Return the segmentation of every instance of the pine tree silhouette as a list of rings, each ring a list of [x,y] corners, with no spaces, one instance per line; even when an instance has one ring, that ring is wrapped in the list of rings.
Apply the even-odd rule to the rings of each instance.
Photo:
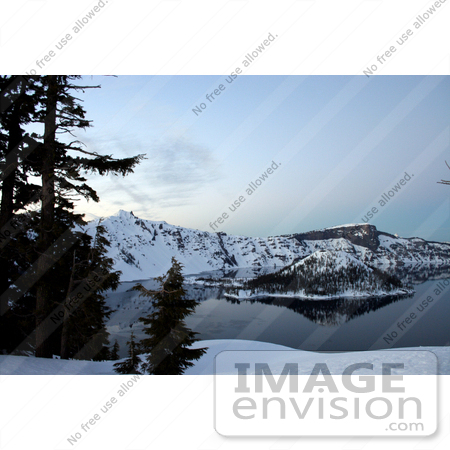
[[[143,352],[148,353],[147,361],[144,365],[144,370],[150,374],[161,375],[178,375],[183,373],[186,368],[193,366],[192,360],[197,360],[206,352],[206,348],[192,349],[188,347],[198,340],[195,336],[199,333],[194,332],[186,326],[184,319],[194,311],[199,302],[195,300],[185,298],[186,293],[183,287],[182,265],[172,256],[172,266],[164,276],[155,279],[162,285],[160,291],[149,291],[139,283],[133,289],[139,291],[141,297],[148,297],[153,299],[154,311],[147,316],[139,319],[145,326],[144,331],[149,337],[141,341],[141,348]]]
[[[129,357],[124,361],[120,363],[114,363],[114,370],[121,374],[142,374],[139,370],[139,366],[140,366],[142,362],[140,357],[138,356],[136,346],[134,333],[132,331],[130,339],[127,343],[129,347],[128,353]]]
[[[119,355],[118,353],[120,348],[118,343],[116,339],[115,341],[110,354],[110,359],[113,360],[117,360],[119,359]]]

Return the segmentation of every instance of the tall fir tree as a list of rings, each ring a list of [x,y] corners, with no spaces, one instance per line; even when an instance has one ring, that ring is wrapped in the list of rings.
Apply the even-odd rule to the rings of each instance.
[[[139,292],[141,297],[148,297],[153,299],[152,303],[154,311],[147,316],[139,319],[145,326],[144,331],[149,337],[141,341],[141,350],[148,354],[144,368],[148,373],[158,375],[181,375],[186,368],[193,366],[192,361],[197,360],[206,352],[206,348],[192,349],[188,347],[200,339],[195,336],[199,333],[194,332],[186,326],[184,319],[195,311],[195,307],[200,303],[195,300],[186,298],[186,293],[183,287],[184,278],[182,274],[182,265],[172,256],[172,266],[164,276],[155,278],[161,284],[161,290],[154,292],[148,290],[139,283],[132,288]]]
[[[114,261],[106,256],[107,249],[111,243],[105,238],[106,231],[99,221],[95,229],[95,234],[92,238],[86,234],[79,232],[81,238],[73,251],[66,253],[68,257],[72,256],[70,279],[62,284],[68,287],[63,305],[64,309],[64,315],[61,332],[61,358],[68,358],[102,360],[109,359],[108,339],[109,335],[106,329],[105,321],[109,318],[112,311],[105,303],[107,289],[115,290],[119,286],[120,271],[113,271],[113,265]]]
[[[39,100],[39,77],[23,76],[0,76],[0,179],[1,195],[0,218],[0,324],[0,352],[11,352],[32,330],[31,320],[34,316],[33,294],[27,293],[13,302],[5,292],[11,291],[12,281],[18,278],[28,267],[33,258],[31,240],[23,231],[33,225],[32,215],[17,213],[30,204],[39,202],[40,186],[30,182],[29,176],[33,173],[30,155],[40,145],[35,139],[35,134],[26,132],[26,126],[37,119]]]
[[[135,337],[132,331],[130,339],[127,343],[128,347],[128,358],[122,362],[114,364],[114,370],[121,374],[141,374],[139,369],[142,362],[138,354],[137,350],[137,346],[135,342]]]
[[[23,338],[23,332],[29,333],[30,315],[34,318],[35,355],[50,358],[52,354],[83,355],[91,359],[95,349],[104,354],[107,350],[107,333],[103,325],[108,313],[101,294],[107,286],[112,287],[118,283],[118,274],[112,273],[112,261],[106,261],[105,250],[97,253],[95,265],[89,256],[96,245],[87,234],[78,229],[85,223],[81,215],[74,212],[74,200],[79,197],[99,202],[98,194],[87,183],[87,173],[126,175],[132,173],[135,166],[143,159],[144,155],[119,159],[89,151],[76,139],[63,139],[64,135],[72,137],[77,129],[83,130],[91,126],[79,101],[73,94],[96,86],[79,86],[79,76],[50,76],[37,77],[0,78],[2,93],[0,115],[0,163],[2,167],[2,224],[11,221],[11,212],[25,208],[32,202],[40,201],[40,209],[29,223],[30,228],[14,238],[6,250],[2,249],[0,264],[8,263],[8,274],[1,270],[0,279],[2,299],[2,325],[6,310],[8,324],[27,323],[19,334],[0,347],[8,351]],[[89,294],[77,312],[72,311],[68,322],[54,330],[48,319],[58,306],[64,305],[75,287],[73,282],[90,282]],[[34,121],[43,127],[42,135],[24,133],[23,126]],[[40,177],[41,186],[35,186],[30,182],[29,175]],[[101,282],[91,283],[91,276],[99,277]],[[15,284],[16,277],[20,281],[21,291]],[[14,317],[20,316],[28,319],[15,321]],[[30,313],[30,299],[35,299]],[[87,326],[96,332],[86,333]]]
[[[40,160],[39,172],[41,177],[42,191],[40,225],[38,230],[37,251],[42,256],[38,259],[37,270],[38,282],[36,286],[36,356],[52,357],[51,342],[45,319],[51,312],[53,300],[52,272],[48,267],[54,265],[55,256],[53,250],[55,243],[59,238],[59,252],[67,252],[73,245],[74,240],[70,231],[76,223],[82,223],[82,216],[73,213],[74,205],[71,195],[81,196],[89,200],[99,201],[97,193],[87,183],[83,173],[93,172],[102,175],[110,173],[125,175],[132,173],[134,168],[142,160],[143,154],[128,158],[116,159],[109,155],[103,155],[85,150],[78,140],[67,143],[57,139],[57,134],[66,133],[72,134],[75,129],[86,129],[91,124],[86,118],[84,109],[72,93],[96,86],[80,86],[74,83],[80,76],[45,76],[42,81],[43,95],[45,102],[41,116],[44,127],[43,144],[38,155]],[[67,230],[60,234],[55,233],[55,221],[57,210],[64,210],[68,219]]]

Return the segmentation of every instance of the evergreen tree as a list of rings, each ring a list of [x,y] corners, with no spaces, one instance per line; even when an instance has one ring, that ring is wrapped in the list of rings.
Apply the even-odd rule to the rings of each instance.
[[[138,355],[137,346],[134,339],[135,339],[134,333],[132,331],[130,339],[127,343],[129,347],[128,352],[129,357],[124,361],[120,363],[114,363],[114,370],[121,374],[142,374],[139,370],[140,364],[142,363],[141,359]]]
[[[30,163],[27,156],[39,145],[30,134],[25,131],[25,126],[35,120],[37,112],[36,91],[39,77],[9,76],[0,76],[0,181],[1,195],[0,218],[0,294],[1,298],[0,311],[0,323],[1,335],[0,350],[9,352],[14,348],[17,341],[23,340],[23,332],[29,333],[29,322],[34,306],[29,300],[29,296],[13,303],[9,301],[8,296],[2,294],[7,291],[11,284],[11,280],[18,278],[21,272],[25,270],[29,257],[29,239],[25,236],[17,236],[24,223],[30,222],[30,216],[16,213],[28,204],[39,200],[39,186],[29,182]]]
[[[120,348],[117,340],[115,340],[114,344],[110,352],[110,360],[118,360],[119,358],[119,348]]]
[[[172,266],[165,275],[156,278],[162,288],[158,291],[149,291],[139,283],[132,288],[139,292],[141,297],[148,297],[153,299],[154,311],[147,316],[139,319],[145,326],[144,331],[149,337],[141,341],[141,349],[148,354],[147,361],[144,365],[144,370],[151,374],[160,375],[181,375],[186,368],[193,366],[192,360],[197,360],[206,352],[206,348],[194,349],[189,348],[194,342],[199,341],[196,337],[197,333],[186,327],[184,320],[187,316],[193,313],[199,302],[195,300],[185,298],[186,293],[183,287],[182,265],[172,256]]]
[[[73,213],[74,206],[72,196],[79,196],[99,202],[98,194],[87,184],[83,173],[94,172],[103,175],[110,173],[126,175],[133,172],[133,168],[140,162],[144,155],[121,159],[115,159],[108,155],[100,155],[83,149],[79,140],[67,144],[57,139],[57,133],[71,133],[77,129],[84,129],[90,126],[90,122],[85,118],[85,111],[71,92],[83,91],[93,86],[80,86],[73,83],[80,77],[74,76],[44,76],[42,80],[43,96],[45,100],[41,113],[41,121],[44,125],[43,143],[37,155],[39,162],[38,170],[41,178],[42,186],[40,225],[38,230],[37,251],[42,257],[38,259],[37,269],[36,302],[36,356],[51,357],[51,341],[45,319],[51,312],[51,306],[55,299],[52,285],[53,275],[49,267],[54,263],[46,253],[60,237],[59,252],[66,252],[74,243],[70,231],[76,223],[82,223],[82,216]],[[67,229],[64,233],[55,233],[55,222],[57,216],[62,209],[68,218]]]
[[[105,291],[109,289],[115,290],[119,286],[120,272],[113,270],[113,260],[105,256],[110,243],[105,237],[106,230],[101,224],[101,219],[95,228],[95,234],[93,238],[79,231],[80,239],[72,252],[67,252],[67,258],[73,254],[71,266],[70,280],[62,284],[68,287],[64,302],[64,316],[61,333],[61,358],[68,358],[102,360],[109,359],[108,339],[109,335],[106,329],[105,320],[109,318],[112,311],[105,303],[106,296]],[[63,267],[69,266],[69,260]],[[66,280],[68,274],[66,269]]]
[[[100,86],[81,86],[76,84],[78,76],[49,76],[28,77],[0,77],[0,86],[2,93],[0,108],[0,152],[2,200],[0,226],[14,219],[14,213],[37,201],[41,207],[34,217],[26,215],[31,228],[14,237],[2,251],[0,259],[0,283],[2,298],[2,332],[8,324],[8,341],[3,339],[0,348],[10,351],[30,333],[30,318],[34,319],[35,356],[50,357],[54,354],[61,354],[65,357],[102,357],[108,350],[108,335],[103,321],[108,317],[108,309],[104,304],[102,292],[117,285],[119,273],[112,273],[112,262],[105,257],[107,243],[103,236],[103,250],[85,233],[78,228],[84,224],[83,216],[74,212],[74,201],[81,196],[88,200],[99,201],[97,193],[86,182],[87,173],[126,175],[132,173],[135,166],[143,159],[143,155],[119,159],[89,151],[76,139],[62,139],[68,135],[73,136],[77,129],[83,130],[91,126],[79,101],[72,93]],[[77,289],[84,289],[87,293],[77,311],[67,311],[67,302]],[[64,306],[64,325],[53,329],[48,319],[58,306]],[[30,135],[24,131],[27,124],[35,121],[43,127],[43,133]],[[41,178],[41,186],[32,185],[30,175]],[[20,290],[15,283],[17,278],[20,282]]]
[[[39,88],[38,77],[10,76],[0,76],[0,164],[1,174],[0,178],[1,188],[1,204],[0,229],[13,217],[14,213],[24,207],[32,197],[38,193],[39,187],[29,182],[27,176],[31,169],[29,159],[30,153],[40,145],[35,139],[36,135],[27,133],[24,128],[28,124],[37,120],[39,99],[37,92]]]

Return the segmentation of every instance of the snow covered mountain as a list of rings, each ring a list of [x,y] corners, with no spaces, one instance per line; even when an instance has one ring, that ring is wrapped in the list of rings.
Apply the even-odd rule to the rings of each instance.
[[[121,210],[117,215],[111,216],[102,222],[107,231],[107,236],[111,243],[109,256],[115,260],[115,269],[123,271],[122,281],[145,279],[163,274],[168,270],[173,255],[185,266],[184,274],[191,274],[220,269],[234,269],[248,267],[259,268],[289,265],[296,259],[306,257],[319,250],[323,250],[344,252],[363,263],[403,272],[405,276],[412,272],[423,270],[431,271],[436,270],[448,276],[450,265],[450,243],[429,242],[419,238],[400,238],[377,230],[375,226],[368,224],[350,224],[306,233],[262,238],[239,236],[230,236],[222,232],[212,233],[170,225],[163,221],[143,220],[126,211]],[[86,226],[92,235],[97,221],[92,221]]]

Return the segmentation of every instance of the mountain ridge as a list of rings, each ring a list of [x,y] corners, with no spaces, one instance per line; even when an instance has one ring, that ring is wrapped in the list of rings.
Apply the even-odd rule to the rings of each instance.
[[[263,238],[228,235],[223,232],[209,232],[172,225],[164,221],[156,221],[141,219],[130,212],[120,210],[117,214],[109,217],[102,221],[111,244],[108,254],[115,262],[114,269],[123,271],[122,281],[150,278],[165,273],[170,266],[171,257],[175,256],[184,265],[186,274],[191,274],[220,269],[230,269],[248,267],[261,267],[286,266],[295,260],[304,258],[318,250],[343,251],[350,254],[364,263],[379,267],[388,266],[394,270],[416,265],[424,265],[429,268],[450,266],[450,243],[431,242],[420,238],[401,238],[391,234],[377,230],[375,226],[370,224],[349,224],[300,233]],[[98,219],[87,223],[86,230],[93,235]]]

